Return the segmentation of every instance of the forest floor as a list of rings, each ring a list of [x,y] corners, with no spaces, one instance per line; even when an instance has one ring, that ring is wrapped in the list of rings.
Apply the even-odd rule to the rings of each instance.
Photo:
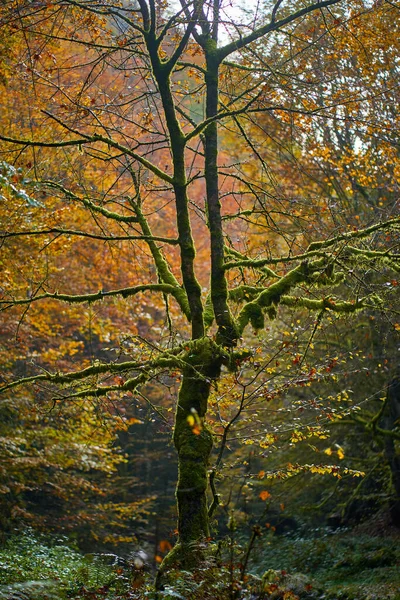
[[[262,565],[267,565],[278,572],[290,573],[292,577],[300,573],[309,578],[310,597],[333,600],[400,600],[400,529],[393,526],[387,513],[383,512],[370,520],[352,528],[330,531],[326,529],[315,530],[308,532],[307,537],[294,535],[282,537],[274,536],[267,544],[263,544],[262,550],[258,555],[258,560],[252,567],[260,576]]]
[[[309,531],[306,536],[298,534],[283,536],[273,535],[261,538],[253,553],[246,584],[238,585],[238,574],[228,563],[197,574],[179,574],[174,585],[159,594],[158,600],[400,600],[400,530],[390,525],[384,514],[352,529],[330,531],[325,529]],[[129,561],[110,561],[111,554],[82,556],[76,549],[70,549],[65,539],[48,539],[30,532],[12,537],[0,550],[0,600],[152,600],[156,597],[152,588],[153,574],[135,571]]]

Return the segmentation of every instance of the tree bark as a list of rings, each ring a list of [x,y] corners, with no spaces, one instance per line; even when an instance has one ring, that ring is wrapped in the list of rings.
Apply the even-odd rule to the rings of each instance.
[[[213,446],[212,436],[205,423],[205,417],[212,383],[220,374],[222,360],[216,344],[209,338],[204,337],[192,343],[185,360],[188,366],[183,370],[183,378],[179,392],[173,440],[178,454],[178,481],[176,491],[178,514],[178,527],[179,537],[176,545],[164,560],[161,566],[157,582],[160,587],[164,572],[171,568],[192,569],[205,557],[206,542],[210,535],[207,499],[209,457]]]
[[[209,457],[212,449],[212,437],[205,425],[204,421],[211,384],[194,373],[185,372],[178,398],[178,405],[174,435],[174,443],[178,453],[178,481],[176,493],[178,508],[178,521],[179,541],[182,545],[209,537],[209,530],[206,492],[207,488],[207,474]],[[194,420],[194,425],[190,424],[187,418]]]
[[[239,336],[234,323],[228,304],[228,287],[224,269],[224,244],[218,174],[218,128],[215,120],[206,129],[204,133],[205,176],[206,184],[206,197],[210,237],[211,267],[211,298],[216,322],[218,326],[217,341],[224,346],[234,346]],[[206,89],[206,118],[213,118],[218,114],[219,94],[219,61],[216,40],[208,39],[204,46],[206,61],[206,73],[205,77]]]

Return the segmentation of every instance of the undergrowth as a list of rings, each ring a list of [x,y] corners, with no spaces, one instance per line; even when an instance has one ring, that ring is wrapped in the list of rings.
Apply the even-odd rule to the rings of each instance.
[[[400,600],[400,547],[399,542],[400,536],[384,537],[357,535],[353,532],[340,530],[335,532],[322,529],[307,532],[307,536],[275,536],[261,542],[257,551],[253,553],[251,571],[261,576],[267,564],[269,568],[291,573],[302,573],[310,576],[323,587],[324,591],[320,598],[336,600]]]
[[[400,553],[399,536],[383,538],[340,531],[335,534],[324,530],[307,531],[307,537],[291,537],[273,536],[261,538],[254,549],[244,581],[240,581],[240,547],[236,546],[235,565],[226,560],[201,566],[193,573],[181,571],[172,575],[168,585],[156,595],[152,584],[153,574],[135,568],[134,563],[111,554],[83,556],[63,538],[49,539],[29,531],[11,537],[0,549],[0,600],[156,600],[320,600],[400,600]]]
[[[117,598],[119,593],[125,590],[130,582],[126,575],[125,570],[110,561],[113,555],[104,556],[100,555],[92,555],[82,556],[79,551],[69,546],[66,538],[51,539],[43,537],[30,531],[11,536],[0,550],[0,600],[57,600],[81,598]]]

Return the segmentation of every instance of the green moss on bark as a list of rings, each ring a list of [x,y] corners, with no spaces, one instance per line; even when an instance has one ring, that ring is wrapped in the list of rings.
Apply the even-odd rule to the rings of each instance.
[[[212,437],[204,421],[206,413],[212,380],[219,376],[222,362],[221,352],[216,344],[210,338],[202,338],[191,343],[185,358],[187,366],[183,371],[183,378],[178,397],[178,401],[173,440],[178,453],[178,481],[176,493],[178,508],[178,521],[179,543],[183,546],[209,537],[209,526],[206,494],[208,481],[208,468],[209,458],[212,448]]]
[[[255,321],[261,324],[260,311],[262,316],[263,309],[268,309],[279,304],[281,297],[297,284],[308,279],[309,271],[307,263],[303,263],[292,270],[283,277],[277,282],[273,284],[264,291],[260,293],[256,299],[245,304],[238,317],[238,328],[241,333],[249,322]]]
[[[212,305],[211,295],[209,294],[206,299],[205,305],[204,308],[204,312],[203,314],[205,327],[208,329],[212,324],[215,318],[214,314],[213,303]]]

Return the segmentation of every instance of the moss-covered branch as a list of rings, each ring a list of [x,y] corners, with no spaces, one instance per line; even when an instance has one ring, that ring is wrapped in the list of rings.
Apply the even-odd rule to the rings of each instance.
[[[167,238],[155,236],[135,235],[123,235],[111,234],[105,235],[71,229],[58,227],[52,227],[47,229],[6,232],[0,232],[0,239],[6,239],[24,236],[28,236],[51,235],[51,234],[72,236],[81,237],[103,241],[137,241],[139,240],[166,243],[172,245],[178,245],[178,240],[171,238]]]
[[[40,183],[50,188],[56,189],[62,193],[68,199],[82,204],[94,212],[102,215],[116,222],[131,223],[137,223],[138,221],[136,215],[123,215],[105,208],[95,203],[88,198],[79,196],[70,190],[58,183],[53,181],[44,180]]]
[[[311,243],[306,252],[311,252],[316,250],[325,249],[341,241],[344,241],[356,239],[365,239],[377,231],[400,227],[400,217],[396,217],[385,221],[381,221],[381,222],[366,228],[343,233],[326,240]]]
[[[153,369],[150,373],[142,373],[136,377],[130,378],[125,381],[117,385],[105,386],[92,386],[89,388],[81,390],[77,392],[59,395],[56,399],[69,400],[74,400],[80,398],[98,398],[103,397],[112,392],[133,391],[142,383],[149,379],[154,373]]]
[[[171,352],[161,354],[158,358],[145,363],[138,361],[128,361],[120,363],[101,363],[99,362],[81,370],[64,373],[51,373],[47,372],[15,380],[0,387],[0,393],[2,393],[16,387],[29,384],[45,381],[58,385],[67,384],[73,382],[85,380],[89,377],[104,374],[115,374],[124,373],[131,371],[147,369],[177,367],[179,362]]]
[[[335,258],[335,253],[330,254],[325,251],[341,242],[366,239],[376,232],[400,228],[400,217],[396,217],[376,224],[367,228],[344,233],[322,241],[311,243],[305,252],[300,254],[273,258],[272,257],[257,259],[241,258],[237,257],[237,260],[227,261],[224,266],[225,270],[242,267],[258,269],[273,264],[278,264],[293,263],[316,257]],[[365,257],[367,259],[380,259],[395,262],[400,260],[400,255],[389,251],[376,251],[368,249],[354,247],[346,244],[338,251]]]
[[[325,7],[331,6],[341,1],[339,0],[326,0],[311,4],[277,21],[273,12],[271,17],[271,21],[267,24],[254,30],[252,33],[242,36],[238,39],[227,44],[218,50],[218,57],[221,62],[231,54],[236,51],[247,46],[253,42],[273,31],[281,30],[286,25],[293,22],[310,13],[316,10],[320,10]]]
[[[191,378],[196,378],[204,382],[210,383],[210,375],[217,364],[228,363],[230,356],[210,338],[203,338],[199,340],[187,341],[171,349],[164,351],[156,347],[154,349],[159,351],[159,355],[155,358],[134,361],[116,362],[99,362],[80,370],[63,373],[52,373],[48,372],[17,379],[0,387],[0,393],[22,385],[33,384],[37,382],[46,381],[53,384],[60,385],[82,381],[90,377],[107,374],[120,374],[135,371],[140,371],[140,375],[127,380],[124,384],[118,385],[118,389],[128,389],[141,374],[152,376],[157,370],[164,369],[180,370],[189,374]],[[209,363],[210,355],[216,361],[213,368]],[[203,374],[203,365],[208,365],[208,374]],[[206,347],[209,351],[198,352],[202,345]],[[237,352],[237,356],[242,354]]]
[[[161,179],[172,184],[172,179],[168,174],[145,158],[135,152],[128,147],[116,141],[109,137],[96,133],[92,135],[83,134],[83,133],[69,128],[59,119],[53,115],[50,116],[63,127],[79,136],[77,139],[52,142],[48,142],[23,138],[16,138],[5,136],[0,134],[0,140],[17,145],[27,147],[38,147],[59,148],[71,146],[81,147],[85,145],[91,145],[99,142],[107,145],[107,147],[115,149],[132,158],[152,172]]]
[[[139,201],[136,202],[132,201],[132,205],[134,208],[139,224],[146,239],[148,246],[153,257],[159,279],[163,283],[174,287],[175,291],[174,296],[178,303],[183,313],[190,322],[191,319],[190,308],[186,292],[180,287],[179,283],[173,274],[165,258],[155,242],[148,222],[141,208],[141,205]],[[140,194],[136,178],[134,176],[134,181],[137,189],[138,199],[140,199]]]
[[[308,310],[317,311],[325,310],[340,313],[353,313],[368,307],[374,308],[381,303],[381,301],[378,296],[369,296],[358,299],[353,302],[347,301],[339,300],[331,296],[320,299],[313,299],[302,296],[300,297],[284,295],[280,298],[280,304],[294,308],[307,308]]]
[[[275,305],[278,305],[282,296],[299,283],[305,281],[309,275],[310,271],[307,263],[303,263],[296,267],[278,281],[270,286],[259,294],[254,300],[246,303],[238,315],[237,324],[239,332],[242,333],[249,321],[255,329],[260,329],[264,327],[264,311],[268,309],[271,317],[276,311]]]
[[[80,294],[67,294],[56,292],[52,293],[50,292],[36,295],[30,298],[5,300],[5,299],[0,300],[0,305],[2,311],[16,305],[26,305],[40,300],[49,299],[54,299],[72,304],[77,303],[93,302],[101,300],[107,297],[118,296],[125,298],[135,295],[140,292],[148,291],[159,292],[171,295],[177,299],[181,299],[182,293],[182,288],[171,285],[162,283],[146,284],[107,291],[100,290],[94,293]]]
[[[242,266],[247,266],[246,261],[250,260],[246,256],[234,249],[230,247],[225,245],[225,254],[228,256],[233,256],[236,260],[234,264],[232,261],[226,262],[223,269],[227,270],[233,267],[228,267],[228,265],[235,264],[239,269]],[[268,277],[279,278],[279,275],[270,268],[265,265],[258,268],[258,270]],[[244,262],[246,264],[240,264]]]
[[[242,333],[249,321],[256,330],[264,327],[264,313],[266,312],[271,319],[275,317],[277,305],[281,303],[290,306],[302,306],[314,310],[330,310],[338,312],[353,312],[365,307],[367,301],[374,306],[382,304],[378,296],[373,296],[352,302],[338,301],[332,298],[313,299],[302,296],[287,296],[288,292],[301,283],[306,283],[310,286],[334,286],[341,282],[344,276],[342,272],[334,272],[333,263],[327,263],[323,258],[312,262],[304,261],[266,289],[246,285],[240,286],[231,291],[231,297],[237,302],[244,301],[250,298],[243,307],[238,316],[237,320],[239,331]]]
[[[359,415],[352,415],[352,421],[356,422],[364,427],[366,431],[373,431],[377,434],[393,439],[400,440],[400,431],[385,429],[377,425],[374,425],[371,420],[363,418]],[[342,424],[342,420],[338,424]]]

